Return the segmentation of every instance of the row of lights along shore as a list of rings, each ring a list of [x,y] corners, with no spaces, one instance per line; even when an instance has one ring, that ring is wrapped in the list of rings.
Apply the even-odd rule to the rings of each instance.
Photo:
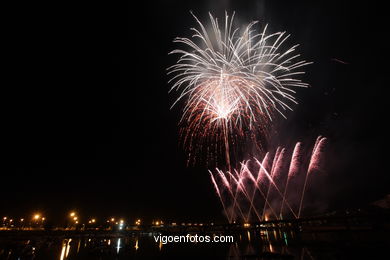
[[[7,224],[9,225],[24,224],[44,224],[46,219],[46,218],[39,213],[34,213],[31,218],[24,218],[16,219],[5,216],[2,218],[2,222],[3,226]],[[68,217],[69,217],[68,222],[70,222],[74,224],[80,224],[80,218],[78,214],[74,211],[73,211],[69,213]],[[125,220],[123,219],[110,218],[105,222],[116,224],[122,226],[125,224]],[[90,224],[96,224],[98,223],[96,219],[97,218],[90,218],[87,223]],[[137,219],[134,224],[138,226],[142,225],[141,219]],[[164,222],[160,221],[161,225]],[[158,221],[155,223],[159,223]]]
[[[83,225],[97,226],[98,224],[118,225],[120,231],[125,228],[126,223],[124,219],[118,219],[114,217],[110,218],[103,222],[98,222],[97,218],[89,218],[85,223],[81,221],[79,214],[75,211],[70,211],[72,212],[68,213],[67,220],[68,225],[72,226]],[[5,216],[2,219],[2,227],[10,227],[17,226],[21,227],[36,226],[42,226],[46,223],[46,218],[40,213],[35,213],[29,218],[24,218],[16,219]],[[178,225],[187,226],[203,226],[203,223],[183,223],[179,224],[175,222],[173,222],[167,225],[174,226],[180,226]],[[165,226],[165,222],[159,219],[157,220],[153,220],[151,223],[152,226]],[[144,224],[139,217],[135,221],[133,225],[140,226]],[[245,227],[249,227],[249,224],[245,224]],[[214,223],[210,223],[207,225],[214,225]],[[130,225],[130,223],[127,224]]]

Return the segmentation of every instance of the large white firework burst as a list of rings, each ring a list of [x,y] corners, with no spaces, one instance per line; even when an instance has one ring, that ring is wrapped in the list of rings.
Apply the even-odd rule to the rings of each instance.
[[[170,53],[180,55],[176,64],[168,68],[168,73],[172,75],[170,82],[172,86],[170,91],[177,90],[179,94],[177,99],[172,106],[184,99],[185,105],[181,121],[186,123],[188,130],[187,134],[192,138],[196,135],[206,136],[216,134],[222,127],[225,140],[229,132],[235,129],[242,133],[246,129],[257,127],[264,129],[266,124],[271,121],[278,114],[285,117],[287,110],[292,110],[292,105],[297,103],[295,98],[296,88],[309,86],[299,79],[299,75],[305,73],[300,68],[310,63],[299,59],[300,55],[295,52],[297,45],[287,48],[283,45],[290,36],[284,32],[278,32],[267,35],[267,25],[259,34],[256,29],[257,21],[252,22],[243,28],[234,28],[234,12],[231,18],[226,14],[222,29],[216,18],[209,14],[211,24],[207,29],[194,14],[199,28],[192,28],[193,34],[192,39],[186,38],[175,38],[174,43],[184,44],[183,49],[175,49]]]

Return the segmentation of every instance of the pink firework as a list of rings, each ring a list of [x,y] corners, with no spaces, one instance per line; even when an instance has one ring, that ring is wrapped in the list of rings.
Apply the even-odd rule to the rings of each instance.
[[[313,152],[312,158],[311,158],[308,170],[309,173],[316,171],[318,171],[321,169],[321,165],[323,157],[323,155],[327,141],[327,138],[323,137],[319,140],[319,141],[317,145],[314,149]]]
[[[290,177],[294,176],[299,172],[301,163],[301,150],[302,144],[303,143],[299,142],[295,145],[294,149],[290,165],[288,176]]]
[[[303,145],[300,141],[295,145],[290,158],[287,148],[278,147],[272,157],[272,153],[266,153],[262,160],[254,159],[255,164],[251,164],[249,160],[241,162],[240,167],[231,171],[224,171],[217,169],[215,175],[220,178],[215,178],[212,172],[210,172],[213,185],[214,185],[222,203],[229,223],[240,218],[246,222],[253,218],[258,221],[263,221],[268,213],[267,219],[273,216],[276,219],[283,219],[287,216],[300,217],[303,206],[304,197],[307,187],[310,183],[309,178],[310,172],[322,170],[322,163],[324,155],[324,151],[327,139],[323,137],[319,137],[310,153],[309,161],[305,160]],[[296,181],[304,181],[303,188],[301,192],[296,189],[288,189],[290,178],[296,175],[304,169],[304,165],[309,165],[304,178],[298,178]],[[294,193],[289,197],[290,191]],[[295,181],[294,185],[298,185]]]

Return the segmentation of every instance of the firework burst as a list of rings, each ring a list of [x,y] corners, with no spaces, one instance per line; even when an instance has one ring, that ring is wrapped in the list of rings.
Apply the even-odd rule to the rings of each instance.
[[[170,52],[180,56],[176,64],[168,68],[168,73],[172,76],[170,80],[172,86],[170,91],[177,90],[179,94],[172,107],[183,99],[185,103],[181,120],[183,127],[184,144],[188,149],[190,154],[194,154],[198,150],[202,151],[202,143],[207,142],[207,153],[214,154],[224,150],[226,157],[226,163],[230,164],[230,155],[229,142],[237,142],[238,137],[246,139],[261,138],[264,142],[256,142],[262,149],[270,123],[278,113],[285,118],[287,110],[293,110],[291,105],[298,104],[295,98],[296,88],[309,86],[296,77],[304,73],[300,68],[310,63],[299,59],[300,55],[295,53],[297,45],[288,48],[284,48],[284,42],[290,37],[284,32],[278,32],[267,35],[267,25],[259,34],[256,29],[257,22],[252,22],[243,29],[234,27],[234,14],[230,17],[225,13],[225,20],[221,28],[216,18],[209,14],[211,24],[207,29],[195,15],[198,27],[190,29],[194,32],[192,39],[186,38],[176,38],[174,42],[184,45],[184,49],[177,49]],[[224,144],[219,148],[214,145],[219,144]]]
[[[323,173],[326,168],[324,163],[325,153],[328,143],[327,138],[319,136],[313,147],[309,147],[303,148],[303,144],[299,142],[295,144],[294,149],[290,149],[279,147],[273,152],[267,152],[262,160],[253,159],[254,164],[247,160],[242,161],[238,167],[232,171],[223,171],[216,168],[215,171],[209,171],[211,179],[217,194],[222,204],[223,209],[229,223],[231,223],[236,220],[242,220],[245,224],[250,221],[257,222],[272,218],[275,219],[299,218],[305,209],[304,200],[305,194],[309,189],[312,179]],[[311,156],[305,156],[311,153]]]

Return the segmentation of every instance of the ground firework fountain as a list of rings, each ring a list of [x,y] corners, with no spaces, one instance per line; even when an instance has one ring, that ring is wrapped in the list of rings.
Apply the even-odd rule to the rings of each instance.
[[[239,170],[228,171],[224,172],[217,168],[215,172],[209,171],[211,179],[224,210],[226,217],[231,224],[233,221],[240,220],[245,222],[254,221],[262,221],[268,219],[300,218],[304,204],[305,195],[309,185],[313,173],[321,172],[324,149],[327,141],[325,137],[318,136],[313,149],[304,149],[302,143],[298,142],[290,154],[286,148],[278,147],[275,152],[266,154],[262,160],[255,159],[242,162]]]

